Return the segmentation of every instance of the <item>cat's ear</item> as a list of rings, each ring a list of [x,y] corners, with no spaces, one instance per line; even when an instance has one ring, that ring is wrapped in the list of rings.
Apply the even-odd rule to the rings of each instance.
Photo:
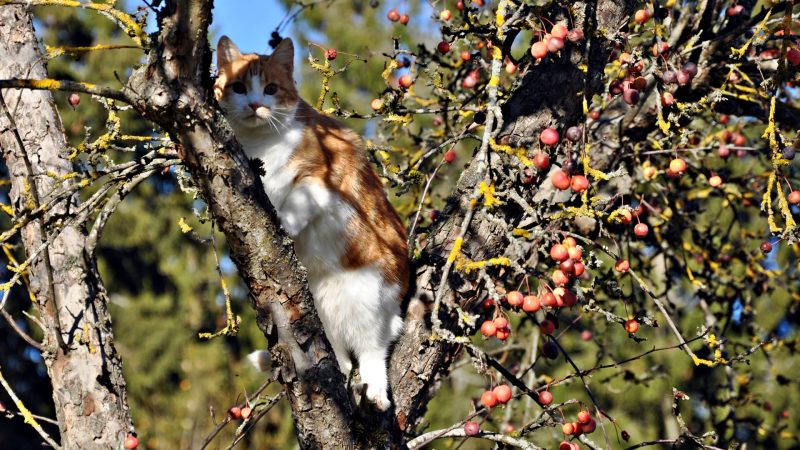
[[[241,58],[242,54],[236,45],[226,36],[222,36],[219,40],[217,48],[218,67],[222,68],[228,66],[234,60]]]
[[[284,38],[277,46],[272,54],[271,53],[270,59],[280,66],[285,67],[290,75],[293,71],[294,50],[293,41],[289,38]]]

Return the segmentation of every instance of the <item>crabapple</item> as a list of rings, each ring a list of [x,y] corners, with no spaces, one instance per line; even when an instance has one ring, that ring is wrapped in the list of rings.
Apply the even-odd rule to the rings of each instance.
[[[552,173],[551,177],[551,181],[554,187],[560,190],[564,190],[569,189],[571,184],[571,180],[569,176],[565,171],[561,170],[557,170]]]
[[[534,43],[531,47],[530,53],[533,57],[537,59],[541,59],[545,57],[548,53],[548,48],[546,43],[542,41],[539,41]]]
[[[518,307],[522,305],[524,301],[524,297],[522,293],[518,291],[512,291],[507,293],[506,297],[509,305],[514,307]]]
[[[79,105],[81,100],[79,94],[75,93],[71,93],[68,98],[68,103],[74,108]]]
[[[681,70],[676,73],[676,79],[679,85],[685,85],[691,82],[691,76],[688,72],[684,70]]]
[[[627,332],[632,334],[637,332],[639,328],[639,326],[638,322],[634,319],[630,319],[625,322],[624,327]]]
[[[578,28],[569,31],[568,36],[567,34],[567,39],[574,43],[581,42],[584,38],[584,33],[582,29]]]
[[[499,403],[504,404],[510,400],[512,396],[512,391],[510,387],[506,384],[502,384],[495,387],[492,392],[494,393],[496,398]]]
[[[232,406],[234,407],[229,408],[228,413],[229,418],[232,420],[238,420],[242,418],[241,408],[237,406]]]
[[[786,54],[786,58],[789,63],[795,66],[796,66],[800,65],[800,50],[794,48],[792,49],[787,50]]]
[[[670,170],[678,174],[683,174],[686,170],[686,163],[683,159],[679,158],[674,158],[676,159],[671,160],[669,166]]]
[[[579,277],[583,275],[585,272],[585,265],[581,262],[576,262],[574,266],[574,270],[573,273],[575,277]]]
[[[548,168],[550,164],[549,156],[546,153],[540,152],[534,156],[533,161],[534,166],[541,170],[544,170]]]
[[[551,128],[545,128],[540,134],[540,139],[541,143],[545,145],[550,146],[556,145],[559,141],[559,134],[555,129]]]
[[[554,244],[550,250],[550,256],[555,260],[560,262],[565,260],[569,258],[569,251],[567,247],[562,244]]]
[[[551,36],[547,41],[546,47],[550,53],[555,53],[559,51],[564,48],[564,40],[557,37]]]
[[[634,89],[628,89],[623,91],[623,99],[626,103],[630,105],[634,105],[638,103],[640,99],[640,95],[638,90]]]
[[[559,350],[558,345],[551,341],[549,341],[544,344],[542,348],[542,352],[545,357],[549,359],[556,359],[559,354]]]
[[[497,331],[497,326],[491,320],[485,320],[481,326],[480,330],[483,335],[487,337],[491,337],[496,335]]]
[[[252,413],[252,409],[250,407],[246,406],[242,408],[241,413],[242,418],[246,420],[250,417]]]
[[[588,422],[585,424],[581,424],[580,426],[582,433],[584,433],[588,434],[594,432],[596,428],[596,421],[592,418],[590,418]]]
[[[570,185],[573,191],[577,193],[580,193],[586,190],[589,186],[589,180],[585,176],[581,175],[576,175],[571,178]]]
[[[497,328],[499,330],[508,328],[508,320],[504,317],[498,317],[493,320],[493,321]]]
[[[551,404],[553,400],[553,394],[548,391],[541,391],[538,396],[539,402],[541,404],[546,406],[547,405]]]
[[[570,274],[574,273],[574,268],[575,262],[573,259],[569,258],[560,263],[559,268],[565,273]]]
[[[652,16],[652,14],[649,10],[645,9],[641,9],[635,12],[634,19],[637,24],[643,24],[647,22]]]
[[[481,395],[480,402],[484,407],[491,408],[497,405],[498,401],[496,394],[492,391],[486,391]]]
[[[568,30],[566,26],[562,24],[559,23],[554,25],[551,30],[551,35],[558,38],[562,40],[566,38],[568,34]]]
[[[399,85],[404,88],[409,88],[413,83],[413,79],[411,75],[407,74],[403,74],[399,79]]]
[[[524,312],[534,313],[540,309],[541,305],[538,298],[532,295],[524,297],[522,308]]]
[[[565,134],[567,139],[568,139],[573,142],[576,142],[580,140],[582,136],[582,131],[581,127],[577,126],[573,126],[568,128]]]
[[[467,421],[464,425],[464,431],[467,436],[475,436],[479,434],[480,432],[480,427],[478,423],[471,421]]]
[[[135,435],[131,434],[128,434],[124,441],[124,448],[130,450],[135,449],[138,447],[139,441],[138,443],[138,439]]]

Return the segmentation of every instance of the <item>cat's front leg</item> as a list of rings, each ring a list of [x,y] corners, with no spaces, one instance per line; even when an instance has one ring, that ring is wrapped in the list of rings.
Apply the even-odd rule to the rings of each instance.
[[[311,181],[301,181],[291,190],[278,210],[278,214],[281,220],[282,226],[289,236],[293,238],[297,237],[307,226],[312,220],[325,210],[330,203],[331,199],[331,194],[329,190],[317,182]]]

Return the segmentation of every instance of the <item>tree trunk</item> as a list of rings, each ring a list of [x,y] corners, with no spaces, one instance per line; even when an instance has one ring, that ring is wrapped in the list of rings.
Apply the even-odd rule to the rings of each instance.
[[[70,224],[67,217],[80,206],[76,194],[28,222],[20,232],[27,255],[31,255],[47,242],[51,241],[29,268],[31,288],[35,296],[35,304],[44,326],[44,359],[53,387],[53,397],[60,430],[62,447],[66,449],[118,449],[132,427],[126,400],[121,361],[114,346],[106,295],[97,271],[94,256],[85,252],[86,235],[83,227]],[[5,90],[1,93],[11,118],[2,110],[0,116],[0,142],[12,182],[11,196],[16,220],[21,220],[40,204],[45,195],[70,182],[71,164],[65,157],[67,145],[53,97],[50,91]],[[31,78],[46,79],[46,59],[40,54],[29,11],[20,6],[5,6],[0,9],[0,79]]]
[[[295,258],[291,242],[276,224],[276,215],[219,109],[213,102],[209,69],[211,56],[207,39],[212,2],[208,0],[168,0],[159,17],[160,35],[145,64],[131,76],[124,93],[142,115],[167,130],[175,142],[184,146],[184,162],[221,231],[225,234],[239,272],[248,286],[259,325],[271,345],[273,359],[280,368],[279,379],[284,385],[291,405],[297,438],[302,449],[353,448],[355,444],[352,428],[352,405],[345,384],[314,308],[303,271]]]

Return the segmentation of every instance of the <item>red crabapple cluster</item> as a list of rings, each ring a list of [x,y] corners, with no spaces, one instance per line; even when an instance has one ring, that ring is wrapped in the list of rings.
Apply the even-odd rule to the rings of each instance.
[[[552,335],[558,326],[558,321],[552,313],[560,308],[571,307],[577,303],[577,295],[567,287],[571,279],[581,277],[585,272],[585,266],[582,260],[582,249],[572,237],[567,237],[560,243],[553,245],[550,251],[551,258],[557,263],[557,267],[551,275],[552,288],[545,283],[540,283],[537,295],[530,294],[526,295],[517,290],[508,292],[501,302],[511,311],[521,311],[527,314],[535,314],[541,310],[545,313],[544,317],[539,323],[539,330],[546,335]],[[494,317],[486,320],[480,326],[480,333],[487,338],[494,337],[502,341],[506,340],[511,334],[509,322],[499,305],[491,298],[486,298],[482,304],[483,309],[488,311],[494,309]],[[543,353],[547,356],[554,354],[553,358],[558,356],[558,348],[552,349],[545,348]]]
[[[590,184],[587,177],[578,173],[578,164],[576,160],[568,158],[559,170],[554,170],[551,174],[551,181],[554,187],[559,190],[566,190],[571,188],[574,193],[581,193],[587,190]],[[557,145],[560,141],[560,137],[558,131],[552,128],[545,128],[540,134],[539,140],[542,145],[549,147]],[[543,152],[539,152],[534,156],[533,165],[543,171],[548,168],[550,163],[548,155]],[[569,142],[575,143],[581,140],[583,132],[581,127],[575,126],[567,128],[566,137]]]
[[[575,43],[579,42],[584,39],[584,34],[582,30],[578,28],[570,30],[563,24],[559,23],[552,26],[550,33],[544,34],[541,40],[533,43],[530,50],[531,55],[538,60],[545,58],[549,53],[556,54],[565,47],[565,40]]]
[[[594,432],[596,428],[596,422],[588,410],[581,410],[577,415],[575,422],[565,422],[562,426],[562,431],[566,437],[572,436],[576,438],[582,434],[589,434]],[[565,440],[559,444],[559,450],[579,450],[580,448],[579,444]]]

